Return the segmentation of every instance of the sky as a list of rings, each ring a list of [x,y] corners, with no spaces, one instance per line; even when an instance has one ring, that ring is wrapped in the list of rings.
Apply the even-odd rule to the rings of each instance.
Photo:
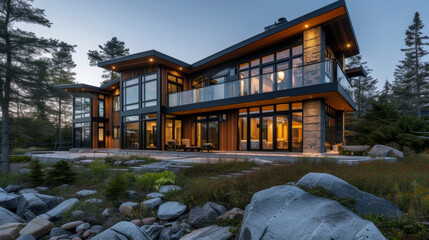
[[[151,0],[35,0],[33,5],[44,10],[47,17],[53,25],[49,28],[24,24],[18,26],[34,33],[38,36],[58,39],[77,46],[73,58],[77,65],[75,69],[77,82],[100,86],[102,69],[97,67],[90,67],[87,55],[88,50],[94,50],[114,36],[125,43],[132,53],[154,49],[191,64],[228,47],[262,32],[265,26],[272,24],[280,17],[286,17],[289,21],[334,2],[334,0],[267,0],[263,1],[251,0],[192,0]],[[395,66],[405,55],[399,50],[404,47],[405,31],[410,24],[416,11],[420,13],[423,23],[426,25],[422,32],[429,36],[429,0],[346,0],[347,6],[363,59],[373,71],[372,75],[379,80],[378,87],[382,87],[387,78],[392,83]]]

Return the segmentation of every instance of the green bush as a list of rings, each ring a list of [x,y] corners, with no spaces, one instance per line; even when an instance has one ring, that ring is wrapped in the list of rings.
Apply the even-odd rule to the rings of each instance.
[[[29,176],[30,181],[33,186],[38,186],[44,183],[44,174],[42,170],[42,166],[38,158],[37,158],[29,165],[30,171],[31,169]]]
[[[168,184],[174,184],[176,179],[176,175],[173,172],[169,171],[164,171],[166,172],[156,173],[145,173],[141,175],[136,175],[135,178],[137,186],[141,189],[147,191],[151,191],[158,188],[163,185]]]
[[[50,184],[57,185],[74,183],[76,179],[76,174],[73,170],[70,163],[68,161],[64,160],[60,160],[54,164],[53,168],[48,171],[47,178]]]
[[[125,175],[120,172],[116,172],[114,176],[110,178],[107,184],[105,191],[105,195],[108,200],[118,200],[123,198],[126,196],[126,192],[128,185],[127,181],[126,180]]]
[[[103,160],[98,159],[94,161],[93,160],[89,166],[91,173],[91,182],[93,183],[97,183],[107,178],[109,170],[109,166],[103,162]]]
[[[32,159],[31,158],[30,156],[23,155],[21,156],[11,156],[9,157],[10,161],[10,163],[15,163],[28,162]]]

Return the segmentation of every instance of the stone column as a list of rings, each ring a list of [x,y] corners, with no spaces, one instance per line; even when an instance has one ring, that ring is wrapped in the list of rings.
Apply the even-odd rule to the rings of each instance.
[[[336,111],[335,128],[335,137],[336,143],[341,143],[345,144],[345,115],[344,111]]]
[[[305,30],[303,34],[303,61],[304,67],[303,71],[304,81],[304,86],[319,84],[324,82],[324,65],[323,61],[325,60],[325,34],[323,29],[320,25],[312,28]]]
[[[324,103],[323,99],[316,99],[312,100],[308,100],[303,102],[303,153],[320,153],[325,152],[325,114]]]

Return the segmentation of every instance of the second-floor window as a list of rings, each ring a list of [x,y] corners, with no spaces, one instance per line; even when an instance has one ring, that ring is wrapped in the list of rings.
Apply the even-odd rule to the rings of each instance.
[[[75,97],[74,102],[74,117],[75,119],[84,118],[90,117],[91,107],[91,99],[87,97]]]
[[[136,109],[140,106],[143,108],[157,105],[157,73],[151,73],[145,75],[126,80],[123,83],[123,109],[124,111]]]
[[[179,77],[169,74],[168,75],[168,93],[172,93],[179,92],[183,91],[183,78]]]
[[[139,106],[138,101],[139,103],[139,87],[138,82],[139,84],[139,80],[138,78],[135,78],[124,81],[124,91],[123,89],[124,95],[124,111],[128,110],[137,109]]]
[[[157,75],[158,74],[155,73],[144,76],[141,77],[142,85],[141,83],[142,89],[142,107],[146,107],[155,106],[157,105]]]
[[[99,95],[98,102],[98,116],[101,117],[105,117],[105,104],[104,95]]]

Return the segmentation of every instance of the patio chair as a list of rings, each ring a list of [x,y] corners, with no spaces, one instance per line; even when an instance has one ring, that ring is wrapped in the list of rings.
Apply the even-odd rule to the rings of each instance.
[[[176,151],[176,141],[174,140],[169,140],[167,143],[167,151]]]

